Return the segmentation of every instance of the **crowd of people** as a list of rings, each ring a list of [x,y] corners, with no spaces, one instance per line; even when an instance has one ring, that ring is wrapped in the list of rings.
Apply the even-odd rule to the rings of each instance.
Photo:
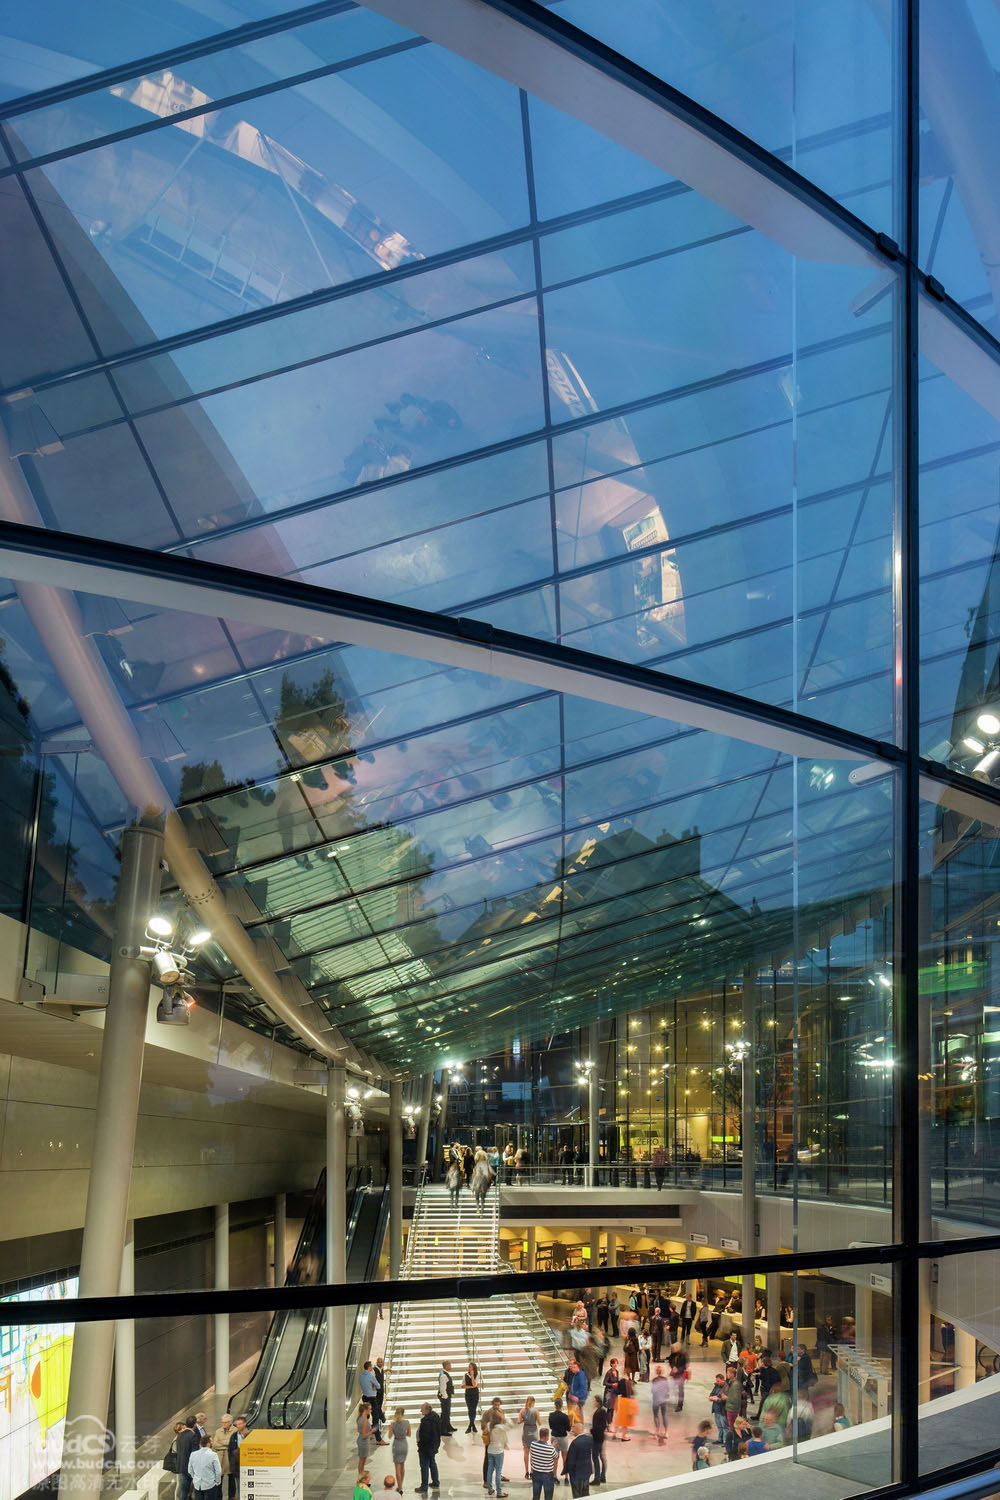
[[[385,1475],[381,1489],[402,1491],[412,1441],[420,1473],[415,1493],[426,1496],[441,1489],[438,1456],[444,1440],[459,1436],[452,1422],[452,1402],[461,1387],[466,1411],[465,1435],[474,1435],[481,1445],[483,1491],[488,1500],[505,1500],[511,1480],[520,1482],[516,1456],[519,1449],[524,1479],[532,1484],[532,1500],[551,1500],[556,1483],[567,1485],[575,1498],[607,1483],[609,1445],[638,1437],[639,1390],[648,1384],[651,1438],[660,1447],[668,1442],[672,1417],[685,1412],[693,1359],[704,1369],[699,1350],[708,1344],[719,1299],[670,1295],[662,1288],[632,1291],[623,1302],[616,1291],[585,1292],[573,1309],[566,1332],[567,1359],[562,1378],[546,1401],[529,1394],[513,1410],[496,1397],[482,1411],[480,1370],[471,1362],[459,1379],[448,1360],[442,1362],[437,1379],[436,1402],[423,1401],[412,1425],[405,1409],[398,1406],[388,1422],[382,1408],[385,1378],[381,1360],[367,1363],[361,1377],[362,1401],[357,1418],[358,1483],[353,1500],[370,1500],[372,1448],[391,1444],[392,1472]],[[722,1337],[724,1363],[707,1392],[708,1413],[681,1436],[694,1470],[712,1466],[713,1461],[736,1462],[812,1436],[817,1415],[811,1398],[819,1377],[809,1352],[803,1343],[772,1353],[757,1335],[747,1343],[736,1325]],[[830,1369],[839,1332],[827,1317],[816,1347]],[[832,1424],[835,1430],[851,1425],[842,1407],[835,1405]]]
[[[189,1500],[193,1492],[204,1500],[221,1500],[224,1481],[228,1500],[235,1500],[239,1493],[240,1449],[248,1431],[246,1416],[223,1415],[214,1433],[208,1432],[206,1413],[200,1412],[174,1425],[174,1435],[163,1461],[163,1469],[177,1476],[176,1500]]]

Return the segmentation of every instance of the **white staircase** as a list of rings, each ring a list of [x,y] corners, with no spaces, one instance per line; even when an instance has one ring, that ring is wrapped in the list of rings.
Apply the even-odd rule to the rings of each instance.
[[[565,1356],[531,1295],[513,1292],[509,1296],[467,1300],[445,1299],[393,1307],[386,1355],[387,1383],[385,1407],[389,1419],[397,1405],[405,1406],[409,1419],[416,1417],[423,1400],[437,1407],[438,1375],[442,1360],[451,1360],[455,1394],[452,1406],[452,1424],[460,1433],[468,1423],[462,1381],[468,1361],[474,1360],[480,1369],[480,1411],[499,1395],[506,1409],[516,1411],[530,1394],[545,1411],[565,1366]],[[498,1195],[496,1186],[489,1191],[485,1213],[478,1215],[472,1195],[463,1188],[457,1213],[444,1186],[430,1184],[419,1189],[409,1232],[402,1274],[405,1279],[484,1275],[507,1269],[498,1254]]]

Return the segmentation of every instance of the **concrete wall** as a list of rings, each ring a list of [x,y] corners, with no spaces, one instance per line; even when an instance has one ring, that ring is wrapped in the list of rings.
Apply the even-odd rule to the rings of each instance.
[[[134,1219],[313,1187],[324,1161],[323,1117],[215,1094],[212,1090],[143,1083],[141,1094],[130,1209]],[[10,1055],[0,1057],[0,1240],[32,1240],[83,1226],[98,1076],[73,1068]],[[12,1275],[32,1274],[32,1257]]]

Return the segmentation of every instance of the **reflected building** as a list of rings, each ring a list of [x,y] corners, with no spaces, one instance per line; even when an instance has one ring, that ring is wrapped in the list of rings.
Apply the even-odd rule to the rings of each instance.
[[[1000,122],[1000,33],[979,0],[739,7],[732,0],[436,4],[419,16],[396,0],[290,9],[262,0],[75,8],[47,0],[4,21],[0,403],[0,769],[3,1115],[13,1154],[0,1158],[2,1296],[67,1283],[81,1257],[102,1007],[123,897],[122,850],[137,816],[164,824],[161,902],[180,932],[197,916],[212,933],[191,957],[187,1052],[150,1022],[131,1214],[153,1221],[161,1166],[178,1215],[214,1212],[238,1162],[253,1203],[316,1183],[324,1114],[316,1078],[355,1089],[352,1170],[393,1173],[404,1099],[408,1149],[442,1166],[445,1140],[519,1145],[544,1172],[566,1147],[625,1194],[643,1193],[656,1154],[685,1240],[627,1247],[676,1257],[692,1246],[751,1259],[741,1289],[791,1301],[796,1330],[828,1303],[854,1330],[871,1483],[920,1487],[996,1456],[987,1408],[1000,1336],[991,1276],[1000,1151],[998,551],[997,186],[988,151]],[[795,1442],[792,1462],[848,1477],[842,1449]],[[387,1265],[401,1268],[402,1207],[397,1181]],[[621,1222],[587,1246],[610,1269]],[[66,1176],[45,1208],[40,1183],[55,1162]],[[258,1153],[248,1109],[275,1131]],[[21,1088],[44,1124],[23,1123]]]

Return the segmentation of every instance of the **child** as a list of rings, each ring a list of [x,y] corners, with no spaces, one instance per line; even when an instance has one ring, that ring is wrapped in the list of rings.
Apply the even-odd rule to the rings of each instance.
[[[764,1441],[762,1429],[760,1425],[754,1425],[751,1430],[751,1437],[747,1445],[748,1451],[748,1456],[755,1456],[761,1453],[768,1451],[768,1444]]]
[[[840,1403],[835,1403],[834,1408],[834,1413],[833,1430],[843,1430],[851,1427],[852,1423],[846,1413],[844,1406]]]

